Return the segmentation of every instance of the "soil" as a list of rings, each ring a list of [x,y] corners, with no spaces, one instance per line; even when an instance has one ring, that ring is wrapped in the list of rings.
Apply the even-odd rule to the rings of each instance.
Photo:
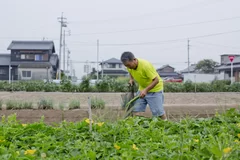
[[[14,100],[28,102],[33,102],[36,106],[40,99],[51,99],[54,103],[54,107],[57,108],[61,104],[67,107],[71,101],[75,100],[79,100],[80,102],[81,109],[69,110],[62,111],[58,109],[50,110],[37,110],[33,109],[27,110],[5,110],[3,104],[3,110],[0,110],[0,116],[8,116],[12,114],[16,113],[17,119],[24,123],[30,123],[40,121],[41,117],[44,116],[44,121],[49,124],[52,123],[57,123],[63,120],[74,122],[82,120],[89,117],[88,110],[88,97],[97,97],[103,99],[106,103],[106,108],[103,110],[93,110],[92,113],[93,118],[101,120],[103,119],[108,120],[115,120],[123,117],[124,112],[121,108],[121,95],[125,93],[68,93],[52,92],[48,93],[44,92],[0,92],[0,98],[4,103],[9,100]],[[238,108],[240,103],[240,93],[165,93],[165,97],[164,104],[165,110],[169,119],[177,119],[188,116],[195,117],[207,117],[212,116],[217,112],[215,111],[222,112],[229,108]],[[148,107],[143,116],[151,117],[151,112]]]

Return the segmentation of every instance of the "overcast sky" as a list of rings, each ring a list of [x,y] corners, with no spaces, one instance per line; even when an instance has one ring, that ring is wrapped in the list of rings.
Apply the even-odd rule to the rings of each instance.
[[[0,30],[0,53],[8,53],[7,48],[12,40],[42,40],[44,36],[46,40],[53,40],[58,54],[59,52],[60,24],[57,18],[61,16],[61,12],[67,18],[68,26],[65,30],[71,30],[71,36],[66,36],[66,41],[67,47],[71,52],[71,57],[76,73],[79,78],[84,75],[83,66],[85,61],[97,61],[97,39],[99,39],[99,61],[107,60],[113,57],[120,59],[121,53],[125,51],[132,51],[136,57],[144,58],[152,62],[157,69],[163,65],[168,64],[176,68],[177,71],[187,67],[187,40],[189,37],[190,43],[190,63],[196,63],[202,59],[212,59],[219,62],[221,54],[235,53],[239,53],[240,49],[240,0],[134,0],[68,0],[4,0],[0,0],[0,17],[1,21]],[[97,65],[91,64],[92,68]]]

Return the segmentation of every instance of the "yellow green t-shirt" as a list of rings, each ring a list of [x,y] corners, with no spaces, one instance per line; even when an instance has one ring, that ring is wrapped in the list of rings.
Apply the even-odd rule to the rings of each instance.
[[[157,76],[159,80],[159,83],[153,88],[148,92],[158,92],[162,90],[163,90],[163,82],[161,78],[152,64],[146,60],[138,58],[138,66],[136,70],[127,68],[128,72],[131,74],[134,79],[138,84],[139,85],[139,89],[140,91],[144,89],[150,84],[152,83],[153,79]]]

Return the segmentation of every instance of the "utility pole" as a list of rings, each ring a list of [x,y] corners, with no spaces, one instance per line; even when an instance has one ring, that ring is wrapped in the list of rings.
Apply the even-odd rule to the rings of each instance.
[[[67,24],[66,19],[67,18],[63,17],[63,12],[61,16],[61,17],[58,18],[60,23],[60,39],[59,54],[59,67],[58,72],[59,76],[59,80],[61,80],[61,54],[62,40],[62,29],[63,27],[67,27],[66,22]]]
[[[70,63],[71,71],[71,79],[73,76],[73,70],[72,59]]]
[[[102,59],[102,61],[102,78],[103,80],[103,75],[104,63]]]
[[[69,67],[68,69],[69,65],[70,52],[68,48],[67,62],[67,68],[68,74],[67,74],[69,77]]]
[[[66,59],[65,55],[65,51],[66,45],[65,38],[66,36],[65,31],[64,29],[63,40],[63,70],[65,74],[65,63],[66,65],[65,57]],[[68,36],[72,35],[71,34],[70,30],[69,29],[67,37]]]
[[[63,40],[63,71],[65,74],[65,44],[66,46],[65,41],[65,31],[64,29]]]
[[[97,40],[97,82],[99,79],[99,63],[98,65],[99,57],[99,40]]]
[[[190,64],[189,51],[190,47],[189,42],[190,42],[188,38],[188,46],[187,44],[188,50],[188,74],[190,73],[189,66],[190,68]]]

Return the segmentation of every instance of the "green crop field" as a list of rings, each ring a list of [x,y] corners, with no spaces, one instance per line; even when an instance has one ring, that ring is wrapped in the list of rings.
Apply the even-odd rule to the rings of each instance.
[[[16,120],[16,115],[12,115],[8,117],[3,116],[0,125],[0,160],[35,159],[55,159],[62,160],[69,159],[73,160],[82,159],[87,159],[91,160],[100,159],[109,159],[116,160],[124,159],[128,160],[135,159],[150,159],[179,160],[210,159],[214,160],[225,159],[239,159],[240,155],[240,111],[231,109],[223,114],[217,114],[211,118],[207,118],[193,119],[187,118],[177,122],[167,121],[163,121],[155,118],[131,117],[127,119],[114,122],[101,122],[93,119],[92,128],[90,132],[90,120],[86,119],[80,122],[75,123],[63,121],[62,123],[54,125],[48,125],[44,123],[44,117],[36,123],[26,124],[22,124]]]

